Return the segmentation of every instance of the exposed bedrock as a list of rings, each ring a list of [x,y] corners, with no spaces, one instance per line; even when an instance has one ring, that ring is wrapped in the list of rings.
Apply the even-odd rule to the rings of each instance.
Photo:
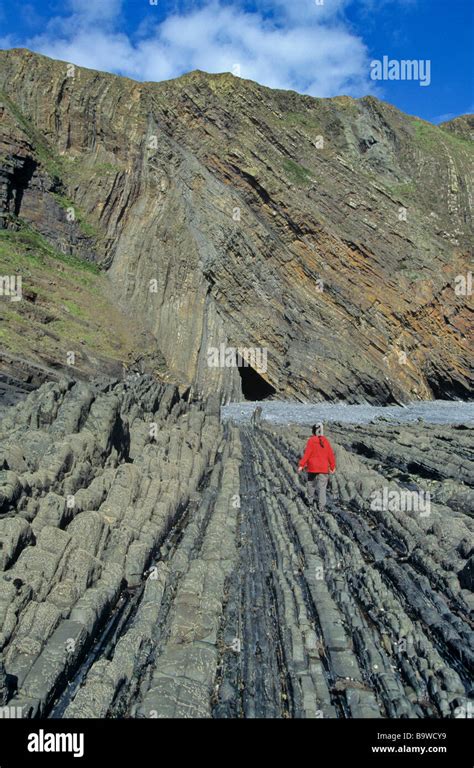
[[[472,430],[441,426],[382,424],[359,427],[333,424],[329,433],[338,461],[325,513],[309,508],[303,479],[294,471],[307,434],[300,428],[220,424],[218,402],[186,401],[175,388],[146,376],[107,383],[60,383],[44,385],[2,418],[0,440],[0,702],[22,716],[182,718],[455,717],[464,711],[472,691],[474,652],[471,612],[473,607]],[[417,507],[399,502],[414,497],[424,501]]]

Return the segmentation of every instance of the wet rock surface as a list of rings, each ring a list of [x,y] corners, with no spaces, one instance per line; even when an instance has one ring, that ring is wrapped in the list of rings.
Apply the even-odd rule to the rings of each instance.
[[[173,387],[144,376],[115,382],[75,383],[63,381],[43,385],[19,406],[8,408],[1,423],[0,446],[0,702],[27,717],[243,718],[456,717],[472,694],[474,651],[472,626],[473,490],[472,430],[441,425],[382,423],[367,425],[331,424],[326,433],[335,447],[338,469],[332,480],[326,512],[308,506],[304,479],[295,472],[307,435],[304,427],[221,422],[215,402],[188,401]]]

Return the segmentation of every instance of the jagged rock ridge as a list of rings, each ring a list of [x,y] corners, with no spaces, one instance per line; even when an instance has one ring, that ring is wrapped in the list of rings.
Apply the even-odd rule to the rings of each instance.
[[[452,717],[467,716],[474,663],[471,613],[473,556],[472,429],[387,423],[359,427],[333,424],[328,432],[338,460],[327,511],[320,513],[309,507],[296,464],[307,436],[301,428],[235,426],[220,422],[217,398],[204,404],[181,398],[176,388],[144,375],[108,385],[64,382],[44,385],[7,413],[0,426],[0,704],[20,717],[231,717],[235,718]],[[398,492],[408,488],[432,494],[430,509],[379,508],[370,503],[375,491]]]

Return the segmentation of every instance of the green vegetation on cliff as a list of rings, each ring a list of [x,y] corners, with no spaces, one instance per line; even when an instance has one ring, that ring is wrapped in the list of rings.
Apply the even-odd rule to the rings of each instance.
[[[90,357],[96,356],[112,365],[126,361],[136,342],[115,302],[108,277],[94,264],[57,251],[39,233],[20,223],[20,230],[0,229],[0,274],[22,276],[22,301],[12,301],[6,296],[0,297],[0,335],[3,349],[15,355],[24,355],[42,362],[65,366],[67,352],[75,351],[79,369],[87,368]]]

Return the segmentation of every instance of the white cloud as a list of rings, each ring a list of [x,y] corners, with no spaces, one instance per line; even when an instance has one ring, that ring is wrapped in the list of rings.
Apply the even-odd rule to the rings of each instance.
[[[122,0],[89,0],[68,0],[67,4],[72,12],[85,21],[103,21],[116,19],[122,8]]]
[[[203,0],[158,22],[153,18],[154,8],[150,7],[150,17],[136,35],[126,33],[120,28],[121,0],[101,0],[95,3],[88,0],[68,0],[70,15],[51,19],[42,33],[21,43],[44,54],[91,68],[121,73],[140,80],[160,80],[172,78],[194,69],[212,72],[232,71],[239,64],[241,76],[269,86],[296,90],[318,96],[330,96],[342,93],[357,95],[373,91],[366,47],[345,22],[341,12],[352,0],[325,0],[324,5],[318,5],[312,0],[259,0],[256,12],[247,12],[235,1],[231,6],[220,0]]]
[[[336,16],[350,4],[353,0],[324,0],[323,4],[317,4],[315,0],[263,0],[259,4],[262,10],[274,10],[278,12],[281,17],[300,23],[306,20],[306,23],[319,22],[327,20]]]
[[[429,118],[429,121],[435,124],[439,124],[445,122],[451,121],[457,117],[474,114],[474,102],[464,110],[460,112],[452,112],[446,113]]]

